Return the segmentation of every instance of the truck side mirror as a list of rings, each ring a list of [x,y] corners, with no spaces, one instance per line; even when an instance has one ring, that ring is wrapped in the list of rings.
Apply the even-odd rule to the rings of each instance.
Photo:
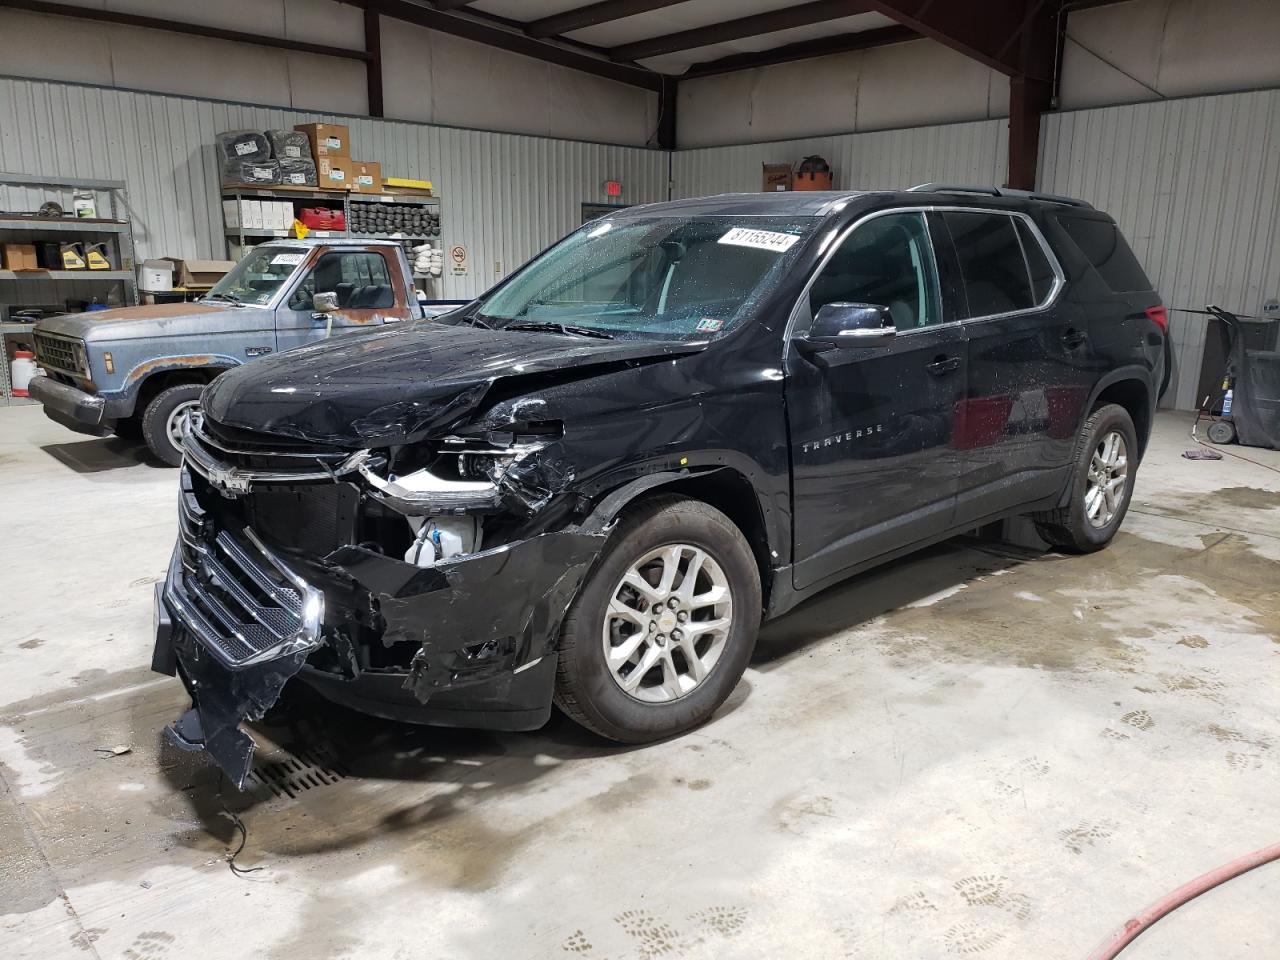
[[[337,311],[339,307],[337,292],[324,292],[322,293],[316,293],[313,298],[313,309],[316,313],[323,314],[328,314]]]
[[[897,335],[892,315],[887,307],[873,304],[838,302],[823,305],[813,319],[808,333],[796,339],[797,346],[804,352],[813,354],[840,348],[869,347],[884,345]]]

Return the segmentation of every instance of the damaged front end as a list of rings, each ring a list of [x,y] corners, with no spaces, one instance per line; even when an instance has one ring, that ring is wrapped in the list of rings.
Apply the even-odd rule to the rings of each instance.
[[[549,716],[559,624],[606,538],[607,517],[586,513],[591,505],[570,490],[575,474],[558,456],[560,427],[554,422],[528,422],[361,450],[336,449],[222,426],[195,415],[187,427],[181,485],[179,538],[166,580],[158,589],[155,670],[183,677],[194,706],[166,732],[183,749],[204,749],[238,787],[250,773],[254,744],[239,725],[263,717],[295,676],[329,699],[375,715],[410,721],[507,729],[535,729]]]

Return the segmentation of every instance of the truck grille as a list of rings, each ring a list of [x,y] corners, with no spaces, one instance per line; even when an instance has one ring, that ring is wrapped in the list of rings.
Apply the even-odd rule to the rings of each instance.
[[[41,365],[76,374],[83,374],[87,372],[79,361],[78,341],[57,337],[36,331],[34,335],[37,361]]]
[[[188,476],[184,476],[179,506],[180,569],[169,578],[167,596],[183,626],[224,665],[232,670],[314,648],[320,642],[319,631],[323,616],[323,597],[288,568],[247,529],[243,541],[226,529],[206,534],[206,514],[197,501]]]

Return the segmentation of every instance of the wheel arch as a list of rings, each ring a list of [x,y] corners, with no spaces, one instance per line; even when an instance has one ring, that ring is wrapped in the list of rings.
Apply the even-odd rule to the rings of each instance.
[[[626,510],[654,495],[676,495],[703,502],[725,514],[742,533],[751,549],[759,572],[764,610],[768,607],[775,572],[773,534],[761,505],[756,487],[746,475],[733,467],[724,466],[704,470],[667,472],[648,475],[614,489],[599,501],[599,506],[583,526],[607,524]]]
[[[1136,370],[1115,372],[1096,387],[1085,412],[1086,418],[1101,406],[1114,403],[1125,409],[1132,419],[1138,439],[1140,456],[1145,453],[1153,425],[1155,402],[1155,393],[1149,377],[1144,372]]]
[[[159,393],[171,387],[186,384],[207,384],[224,371],[240,364],[232,358],[212,356],[197,357],[170,357],[144,364],[130,372],[129,378],[134,395],[133,414],[140,416],[145,412],[147,406]]]

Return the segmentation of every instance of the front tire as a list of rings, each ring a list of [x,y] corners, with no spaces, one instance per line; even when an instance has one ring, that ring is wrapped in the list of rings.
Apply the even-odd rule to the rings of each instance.
[[[1056,547],[1078,553],[1094,552],[1108,545],[1120,527],[1130,502],[1139,461],[1139,447],[1133,422],[1127,410],[1117,404],[1106,404],[1094,410],[1083,426],[1077,447],[1068,507],[1055,511],[1051,518],[1037,522],[1037,530],[1044,539]]]
[[[181,437],[181,423],[187,414],[198,409],[200,396],[204,388],[204,384],[183,384],[165,389],[155,396],[147,405],[141,419],[143,439],[150,450],[156,457],[169,466],[179,466],[182,460]]]
[[[760,574],[752,550],[738,528],[722,513],[704,502],[665,496],[643,502],[621,520],[568,613],[561,634],[555,702],[571,719],[606,738],[627,743],[645,743],[682,733],[706,721],[737,686],[753,651],[762,611]]]

